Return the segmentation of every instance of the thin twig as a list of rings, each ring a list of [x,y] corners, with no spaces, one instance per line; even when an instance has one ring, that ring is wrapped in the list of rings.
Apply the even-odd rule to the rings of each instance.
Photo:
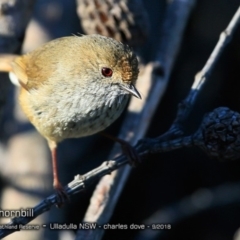
[[[183,147],[190,147],[196,145],[201,147],[204,142],[201,132],[202,126],[205,122],[205,117],[201,126],[197,132],[199,134],[194,134],[191,136],[181,138],[165,142],[161,142],[161,139],[158,137],[154,139],[141,139],[135,147],[135,149],[141,160],[145,160],[150,154],[169,151]],[[121,155],[113,160],[108,160],[104,162],[98,167],[89,172],[82,176],[78,175],[75,178],[75,179],[66,186],[65,190],[69,197],[85,189],[97,180],[108,174],[112,173],[112,174],[116,173],[115,169],[116,170],[125,165],[130,161],[125,155]],[[24,225],[28,223],[41,214],[49,210],[54,204],[58,203],[58,199],[56,195],[52,195],[41,202],[37,206],[33,208],[33,216],[29,217],[21,217],[15,218],[9,223],[4,226],[6,226],[4,230],[0,230],[0,238],[4,237],[20,229],[17,227],[20,225]],[[77,237],[82,236],[83,233],[87,238],[88,232],[86,229],[82,234],[78,234]],[[101,222],[99,221],[95,223],[100,226],[107,222]],[[98,230],[103,228],[98,228],[94,230],[100,233],[96,236],[98,237],[102,234]],[[226,111],[226,108],[222,108],[223,111]]]
[[[195,75],[195,79],[188,95],[182,103],[180,103],[178,109],[177,116],[169,131],[165,134],[169,136],[169,134],[174,135],[180,135],[183,133],[182,129],[182,125],[188,117],[195,103],[198,96],[204,85],[209,78],[215,66],[223,51],[231,40],[233,36],[233,34],[237,27],[240,22],[240,7],[239,7],[230,22],[227,27],[220,35],[219,40],[207,61],[201,71]]]
[[[128,164],[129,160],[124,154],[112,160],[105,161],[98,167],[89,172],[84,175],[80,176],[80,175],[75,176],[74,180],[68,184],[65,188],[66,193],[69,197],[74,195],[85,189],[95,182],[101,178],[106,175],[111,174],[116,170],[125,165]],[[4,226],[8,226],[4,229],[0,230],[0,238],[2,238],[18,230],[19,229],[8,229],[13,226],[25,225],[34,219],[38,216],[47,211],[58,202],[58,197],[54,194],[41,201],[38,205],[33,208],[33,216],[29,217],[19,217],[15,218],[9,223]],[[149,139],[144,142],[144,139],[139,142],[135,148],[138,152],[140,159],[143,160],[150,154],[158,152],[167,151],[185,146],[192,146],[191,141],[187,140],[185,141],[179,140],[183,143],[179,145],[179,142],[172,142],[175,146],[169,146],[170,142],[168,143],[160,143],[160,141],[156,139]]]

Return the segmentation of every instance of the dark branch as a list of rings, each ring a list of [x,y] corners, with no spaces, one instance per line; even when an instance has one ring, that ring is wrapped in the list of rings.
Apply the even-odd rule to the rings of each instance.
[[[225,30],[220,34],[220,38],[210,56],[201,71],[195,75],[195,79],[190,91],[188,95],[179,105],[176,119],[175,120],[166,135],[168,136],[172,135],[176,136],[176,135],[180,136],[183,132],[183,123],[185,122],[194,106],[197,98],[204,85],[209,78],[215,66],[223,51],[231,40],[233,36],[233,34],[237,27],[240,21],[240,7],[239,7]]]

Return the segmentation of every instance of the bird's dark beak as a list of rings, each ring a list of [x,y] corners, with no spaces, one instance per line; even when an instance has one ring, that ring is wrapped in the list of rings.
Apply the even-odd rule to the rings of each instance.
[[[137,98],[141,99],[141,95],[140,94],[136,88],[133,84],[130,84],[130,86],[122,85],[119,86],[124,90],[128,92]]]

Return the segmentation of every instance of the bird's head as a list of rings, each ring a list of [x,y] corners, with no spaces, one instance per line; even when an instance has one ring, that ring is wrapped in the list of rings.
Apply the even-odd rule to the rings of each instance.
[[[89,63],[85,65],[92,65],[86,70],[89,71],[89,75],[92,75],[92,71],[94,71],[94,75],[100,84],[109,84],[118,86],[121,89],[127,94],[130,94],[136,97],[141,99],[141,96],[135,86],[138,76],[139,71],[138,68],[138,61],[136,56],[132,50],[127,46],[113,39],[106,37],[98,35],[86,35],[79,38],[85,39],[86,47],[83,48],[85,51],[84,55],[87,62]]]

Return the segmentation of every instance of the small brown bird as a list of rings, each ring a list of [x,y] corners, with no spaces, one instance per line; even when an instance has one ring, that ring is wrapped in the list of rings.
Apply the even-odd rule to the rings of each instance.
[[[117,119],[124,109],[131,94],[139,99],[141,97],[135,86],[138,75],[138,62],[136,56],[128,47],[110,38],[98,35],[89,35],[87,36],[73,36],[60,38],[49,42],[28,54],[22,56],[4,55],[0,56],[0,71],[9,71],[12,82],[20,86],[20,94],[19,98],[20,104],[24,112],[30,121],[36,128],[46,139],[52,154],[53,174],[54,180],[53,185],[60,197],[65,194],[58,178],[56,148],[58,143],[67,138],[76,138],[94,134],[104,129]]]

